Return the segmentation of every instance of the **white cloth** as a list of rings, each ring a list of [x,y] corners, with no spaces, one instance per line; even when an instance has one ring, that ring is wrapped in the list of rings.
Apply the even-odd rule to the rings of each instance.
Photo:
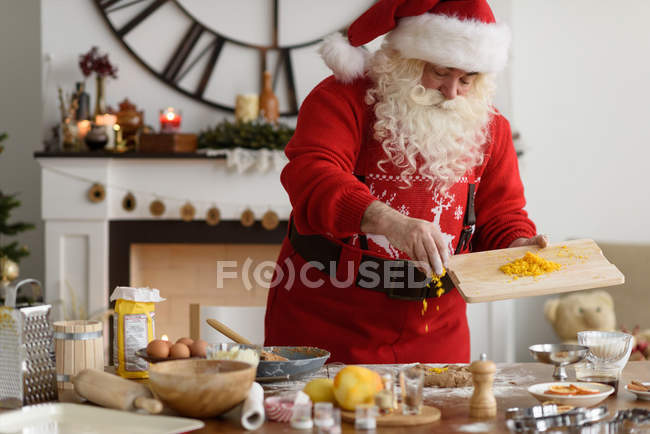
[[[265,172],[272,170],[279,172],[284,168],[288,160],[283,151],[266,149],[255,150],[240,148],[232,149],[202,149],[197,151],[211,157],[224,155],[226,158],[226,164],[229,168],[234,167],[239,174],[249,171]]]
[[[161,297],[158,289],[146,287],[127,287],[117,286],[110,297],[110,301],[114,301],[118,299],[121,299],[139,302],[159,302],[167,300]]]
[[[254,382],[246,399],[240,404],[223,415],[227,419],[232,420],[239,423],[242,428],[251,431],[260,428],[264,422],[265,418],[265,414],[263,405],[264,393],[262,386],[258,383]]]

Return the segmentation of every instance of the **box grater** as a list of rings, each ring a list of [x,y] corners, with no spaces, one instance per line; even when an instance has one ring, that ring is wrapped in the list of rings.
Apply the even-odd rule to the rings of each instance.
[[[51,305],[44,305],[16,308],[15,303],[17,291],[22,285],[30,283],[40,285],[38,281],[31,279],[26,279],[14,286],[10,285],[5,287],[5,305],[0,307],[0,407],[7,408],[14,408],[25,405],[54,400],[58,399],[54,356],[53,337],[49,319]]]

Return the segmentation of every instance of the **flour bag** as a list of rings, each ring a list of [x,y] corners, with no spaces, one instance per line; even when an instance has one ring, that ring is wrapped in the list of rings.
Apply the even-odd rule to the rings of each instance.
[[[136,351],[147,347],[148,343],[155,338],[155,303],[166,300],[160,297],[158,289],[126,287],[116,287],[111,296],[109,301],[115,301],[115,312],[113,324],[113,362],[116,368],[116,373],[125,378],[148,378],[148,362],[136,355]]]

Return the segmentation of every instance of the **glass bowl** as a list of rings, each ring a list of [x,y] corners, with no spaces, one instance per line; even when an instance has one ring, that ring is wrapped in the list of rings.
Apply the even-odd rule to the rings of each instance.
[[[602,365],[607,365],[624,366],[627,362],[630,356],[632,349],[632,335],[623,332],[603,331],[582,331],[577,333],[579,344],[589,347],[589,353],[586,359],[595,364]]]

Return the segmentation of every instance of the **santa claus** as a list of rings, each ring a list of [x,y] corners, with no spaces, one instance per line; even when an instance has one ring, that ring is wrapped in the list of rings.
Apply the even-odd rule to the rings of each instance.
[[[468,362],[470,353],[465,303],[443,271],[450,255],[530,244],[547,245],[546,236],[539,235],[524,209],[525,201],[509,124],[491,104],[495,89],[495,75],[506,63],[510,35],[507,27],[496,22],[486,0],[380,0],[350,26],[346,40],[340,33],[327,38],[320,52],[335,75],[324,80],[307,97],[300,110],[296,131],[286,150],[289,161],[282,174],[282,182],[294,206],[289,231],[284,241],[268,297],[265,323],[266,345],[308,345],[329,349],[332,361],[350,363]],[[360,46],[386,33],[382,48],[370,55]]]

